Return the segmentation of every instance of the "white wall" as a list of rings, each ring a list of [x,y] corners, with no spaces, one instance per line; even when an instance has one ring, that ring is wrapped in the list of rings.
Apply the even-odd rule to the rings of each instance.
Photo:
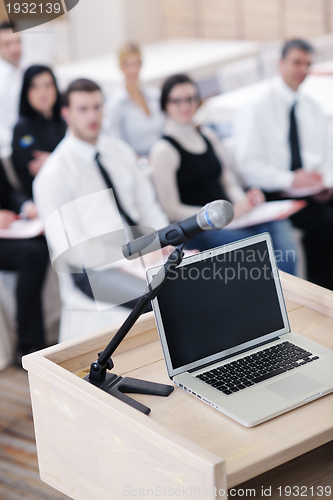
[[[125,30],[125,38],[131,41],[135,41],[141,44],[157,41],[166,37],[165,30],[165,24],[163,19],[162,0],[123,0],[124,6]]]
[[[151,42],[165,38],[161,0],[80,0],[79,4],[67,14],[65,22],[68,34],[68,43],[70,60],[76,60],[116,51],[122,44],[128,41],[134,41],[141,44]],[[57,59],[61,60],[62,56],[58,54]]]
[[[96,56],[114,51],[126,39],[125,31],[124,0],[80,0],[79,4],[72,10],[68,14],[68,40],[71,58],[73,60]]]
[[[49,45],[49,38],[56,47],[49,63],[64,64],[74,61],[93,57],[117,51],[122,44],[129,41],[133,41],[139,44],[153,42],[165,38],[164,22],[162,12],[162,0],[80,0],[78,4],[67,14],[59,19],[47,23],[22,33],[22,37],[27,38],[27,45],[31,48],[34,42],[36,46],[33,51],[37,57],[40,52],[45,53],[47,48],[40,44],[41,34],[45,34],[43,43]],[[53,51],[52,46],[47,52]],[[31,56],[30,48],[27,52]]]

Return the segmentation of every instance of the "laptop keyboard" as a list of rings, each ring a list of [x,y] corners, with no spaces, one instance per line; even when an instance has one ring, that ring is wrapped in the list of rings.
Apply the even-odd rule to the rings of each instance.
[[[318,359],[319,357],[287,341],[271,347],[211,370],[198,375],[196,377],[211,386],[217,389],[226,395],[230,395],[248,387],[289,371]]]

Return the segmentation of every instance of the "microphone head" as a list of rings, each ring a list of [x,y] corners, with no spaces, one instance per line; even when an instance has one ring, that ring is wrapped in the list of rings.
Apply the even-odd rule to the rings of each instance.
[[[234,211],[231,203],[225,200],[216,200],[212,202],[205,205],[200,211],[197,215],[197,222],[200,228],[204,230],[214,230],[223,228],[231,222],[234,216]]]

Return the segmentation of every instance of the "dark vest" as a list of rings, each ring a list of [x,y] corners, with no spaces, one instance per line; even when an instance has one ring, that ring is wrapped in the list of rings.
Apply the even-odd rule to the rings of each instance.
[[[177,181],[181,202],[188,205],[202,206],[217,199],[228,199],[221,183],[222,166],[211,144],[205,136],[201,134],[206,143],[207,147],[206,152],[197,154],[193,153],[186,150],[173,138],[169,136],[163,136],[163,138],[172,144],[179,153],[181,157],[180,167],[177,171]]]

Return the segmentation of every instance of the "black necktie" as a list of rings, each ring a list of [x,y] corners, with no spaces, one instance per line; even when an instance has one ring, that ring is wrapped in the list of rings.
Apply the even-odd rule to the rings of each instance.
[[[289,139],[291,154],[291,170],[296,170],[302,167],[302,162],[300,154],[299,141],[296,118],[295,115],[295,108],[296,104],[295,102],[291,109],[290,114],[290,124]]]
[[[99,159],[99,153],[97,153],[95,157],[96,162],[98,166],[104,180],[107,186],[113,190],[114,197],[119,211],[128,224],[128,225],[132,227],[137,226],[136,222],[133,221],[133,220],[127,213],[123,208],[120,201],[114,186],[106,170],[100,162]]]

